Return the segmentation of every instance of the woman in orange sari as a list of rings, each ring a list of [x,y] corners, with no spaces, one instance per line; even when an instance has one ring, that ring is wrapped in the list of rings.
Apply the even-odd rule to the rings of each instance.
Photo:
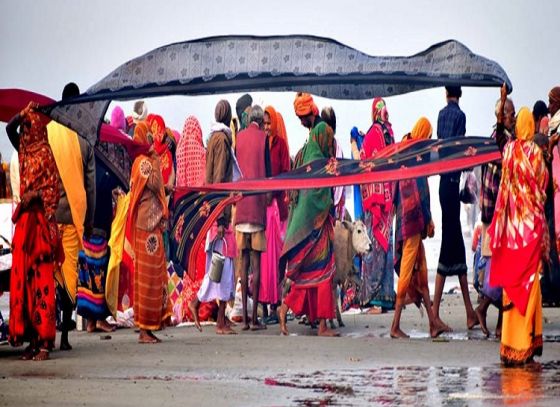
[[[136,325],[140,328],[139,343],[157,343],[162,341],[154,335],[152,331],[161,329],[164,323],[172,314],[171,306],[167,293],[168,274],[166,269],[166,265],[163,241],[163,232],[168,215],[167,203],[165,199],[164,184],[157,154],[152,146],[147,155],[141,154],[135,159],[131,173],[130,204],[128,222],[132,232],[131,240],[134,250],[134,317]],[[153,140],[146,125],[141,122],[136,125],[134,133],[134,141],[141,144],[152,144]]]
[[[498,143],[502,151],[502,177],[494,217],[490,228],[492,257],[490,285],[503,287],[503,322],[500,353],[502,362],[506,365],[517,365],[531,362],[534,356],[542,355],[542,309],[540,283],[539,282],[543,256],[548,256],[548,247],[547,226],[544,209],[548,176],[542,151],[533,141],[535,133],[535,126],[532,114],[528,108],[524,107],[520,110],[516,122],[515,139],[506,143],[505,138],[500,136],[500,128],[503,128],[503,108],[506,91],[502,88],[502,102],[497,125]]]
[[[24,351],[22,359],[45,360],[49,358],[49,352],[54,345],[56,330],[55,311],[56,313],[54,275],[55,267],[61,256],[57,226],[55,214],[59,198],[58,170],[48,140],[46,127],[39,114],[34,111],[35,105],[31,104],[11,121],[6,128],[9,138],[19,154],[20,182],[21,201],[15,211],[12,218],[16,226],[12,244],[12,252],[13,258],[10,281],[10,304],[9,341],[14,346],[19,346],[29,340],[30,344]],[[16,131],[19,125],[20,134]]]
[[[423,239],[434,236],[434,227],[430,207],[430,195],[427,177],[420,177],[415,179],[397,181],[394,191],[394,203],[396,216],[395,251],[395,270],[399,276],[396,298],[395,312],[390,332],[391,338],[405,338],[409,336],[400,329],[401,312],[407,302],[414,302],[419,308],[423,301],[427,312],[431,337],[438,337],[446,328],[436,320],[430,305],[427,265]],[[432,138],[432,126],[427,118],[421,117],[417,122],[411,132],[403,138],[402,143]]]

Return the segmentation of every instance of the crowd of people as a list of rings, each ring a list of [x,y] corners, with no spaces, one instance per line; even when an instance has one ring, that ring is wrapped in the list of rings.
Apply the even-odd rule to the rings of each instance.
[[[258,106],[247,93],[237,100],[234,112],[227,99],[216,103],[213,123],[205,143],[201,124],[193,115],[186,118],[181,134],[168,128],[161,115],[149,114],[145,101],[136,102],[130,117],[117,105],[112,111],[109,124],[131,139],[139,149],[131,157],[121,145],[98,142],[94,147],[73,131],[41,115],[33,102],[10,121],[6,130],[17,152],[18,176],[11,179],[16,201],[10,300],[10,341],[13,346],[29,342],[21,358],[45,360],[53,348],[60,309],[61,350],[71,350],[67,333],[74,328],[73,309],[86,318],[88,332],[114,330],[106,318],[131,311],[141,344],[161,342],[155,333],[170,324],[191,320],[200,331],[204,320],[216,321],[216,334],[236,334],[235,325],[241,323],[241,330],[260,330],[279,322],[281,334],[288,335],[288,315],[305,316],[321,337],[339,335],[326,321],[333,320],[338,296],[332,296],[335,267],[333,243],[335,221],[346,219],[344,188],[320,188],[249,195],[222,210],[197,252],[196,270],[178,273],[172,262],[170,235],[175,189],[279,175],[317,160],[342,157],[333,107],[318,108],[311,94],[297,93],[293,113],[308,132],[308,139],[298,152],[290,151],[283,115],[271,106]],[[468,330],[478,325],[487,336],[486,313],[491,304],[499,308],[497,335],[501,340],[501,359],[506,364],[526,363],[542,352],[542,304],[540,278],[553,279],[560,272],[554,218],[553,150],[557,143],[560,120],[560,87],[550,90],[548,107],[539,101],[532,112],[526,106],[517,113],[503,86],[496,108],[496,124],[493,134],[503,159],[483,166],[480,197],[481,225],[473,242],[475,286],[479,292],[479,305],[473,309],[468,287],[466,255],[460,218],[460,171],[442,174],[439,187],[442,223],[435,226],[430,207],[430,194],[427,177],[354,186],[354,219],[364,221],[373,250],[354,260],[360,279],[358,290],[343,292],[345,306],[362,306],[374,314],[394,310],[391,338],[409,337],[400,326],[401,312],[407,303],[425,307],[432,338],[451,330],[439,314],[445,279],[457,275],[464,302]],[[349,135],[353,160],[371,159],[395,142],[387,104],[383,98],[373,98],[370,127],[365,132],[353,127]],[[466,136],[466,114],[460,109],[461,87],[450,86],[446,88],[447,105],[439,112],[436,131],[438,140]],[[435,227],[441,227],[442,236],[433,303],[430,296],[424,239],[434,237]],[[421,117],[400,143],[410,143],[431,138],[434,130],[427,117]],[[79,95],[79,88],[71,83],[63,90],[62,101]],[[394,271],[399,276],[396,294],[394,288]]]

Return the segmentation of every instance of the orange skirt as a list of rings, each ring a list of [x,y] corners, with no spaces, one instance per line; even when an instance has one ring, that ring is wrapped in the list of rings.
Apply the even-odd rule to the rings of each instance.
[[[162,327],[162,323],[172,315],[172,307],[167,291],[168,279],[162,234],[159,229],[149,232],[137,229],[135,234],[134,251],[135,256],[134,291],[134,317],[136,325],[141,329],[150,330],[157,330]]]
[[[534,356],[538,356],[542,355],[543,340],[542,335],[542,301],[540,283],[539,278],[541,265],[539,266],[533,282],[525,315],[523,316],[511,301],[507,295],[506,290],[503,290],[503,321],[500,353],[502,362],[506,365],[518,365],[526,363],[532,360]]]
[[[425,252],[423,243],[420,233],[407,239],[403,242],[402,253],[402,257],[399,276],[397,292],[397,301],[405,304],[414,303],[419,307],[422,300],[422,293],[428,289],[428,285],[427,266]]]

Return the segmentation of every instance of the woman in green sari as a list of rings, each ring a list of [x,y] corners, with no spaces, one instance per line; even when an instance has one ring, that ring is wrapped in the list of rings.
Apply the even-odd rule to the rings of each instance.
[[[287,277],[292,281],[289,293],[284,299],[280,312],[281,333],[288,335],[285,316],[289,307],[297,315],[306,315],[311,322],[319,321],[318,336],[337,336],[338,333],[327,328],[326,319],[334,319],[334,306],[332,292],[332,281],[335,270],[334,256],[332,243],[333,237],[333,219],[332,215],[333,205],[332,191],[329,187],[298,191],[297,198],[293,201],[282,256],[288,263]],[[319,112],[310,95],[298,93],[294,102],[295,112],[303,126],[310,130],[308,141],[297,155],[294,164],[296,168],[306,165],[317,159],[334,158],[335,152],[334,131],[318,116]]]

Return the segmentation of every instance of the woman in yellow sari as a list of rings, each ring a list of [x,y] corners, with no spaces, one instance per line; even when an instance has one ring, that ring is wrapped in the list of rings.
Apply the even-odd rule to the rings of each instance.
[[[535,133],[535,126],[532,114],[526,106],[519,111],[516,123],[515,139],[506,142],[504,137],[500,137],[500,129],[503,129],[503,109],[506,91],[502,88],[502,102],[497,125],[497,140],[502,152],[502,165],[503,169],[500,188],[493,220],[489,230],[491,237],[492,261],[490,279],[490,285],[503,287],[503,322],[500,353],[502,362],[506,365],[517,365],[531,362],[534,356],[542,355],[542,315],[541,292],[539,283],[543,257],[548,255],[548,247],[547,226],[544,209],[548,176],[542,151],[533,141]]]
[[[164,323],[172,314],[171,307],[167,293],[168,274],[166,269],[166,265],[163,241],[163,232],[168,215],[167,204],[165,199],[164,184],[157,154],[152,146],[147,154],[141,154],[134,161],[131,174],[130,203],[128,221],[132,231],[131,241],[134,249],[134,320],[140,330],[139,343],[157,343],[161,341],[151,331],[161,329]],[[141,144],[151,144],[152,140],[145,123],[141,122],[136,125],[134,133],[134,141]]]

